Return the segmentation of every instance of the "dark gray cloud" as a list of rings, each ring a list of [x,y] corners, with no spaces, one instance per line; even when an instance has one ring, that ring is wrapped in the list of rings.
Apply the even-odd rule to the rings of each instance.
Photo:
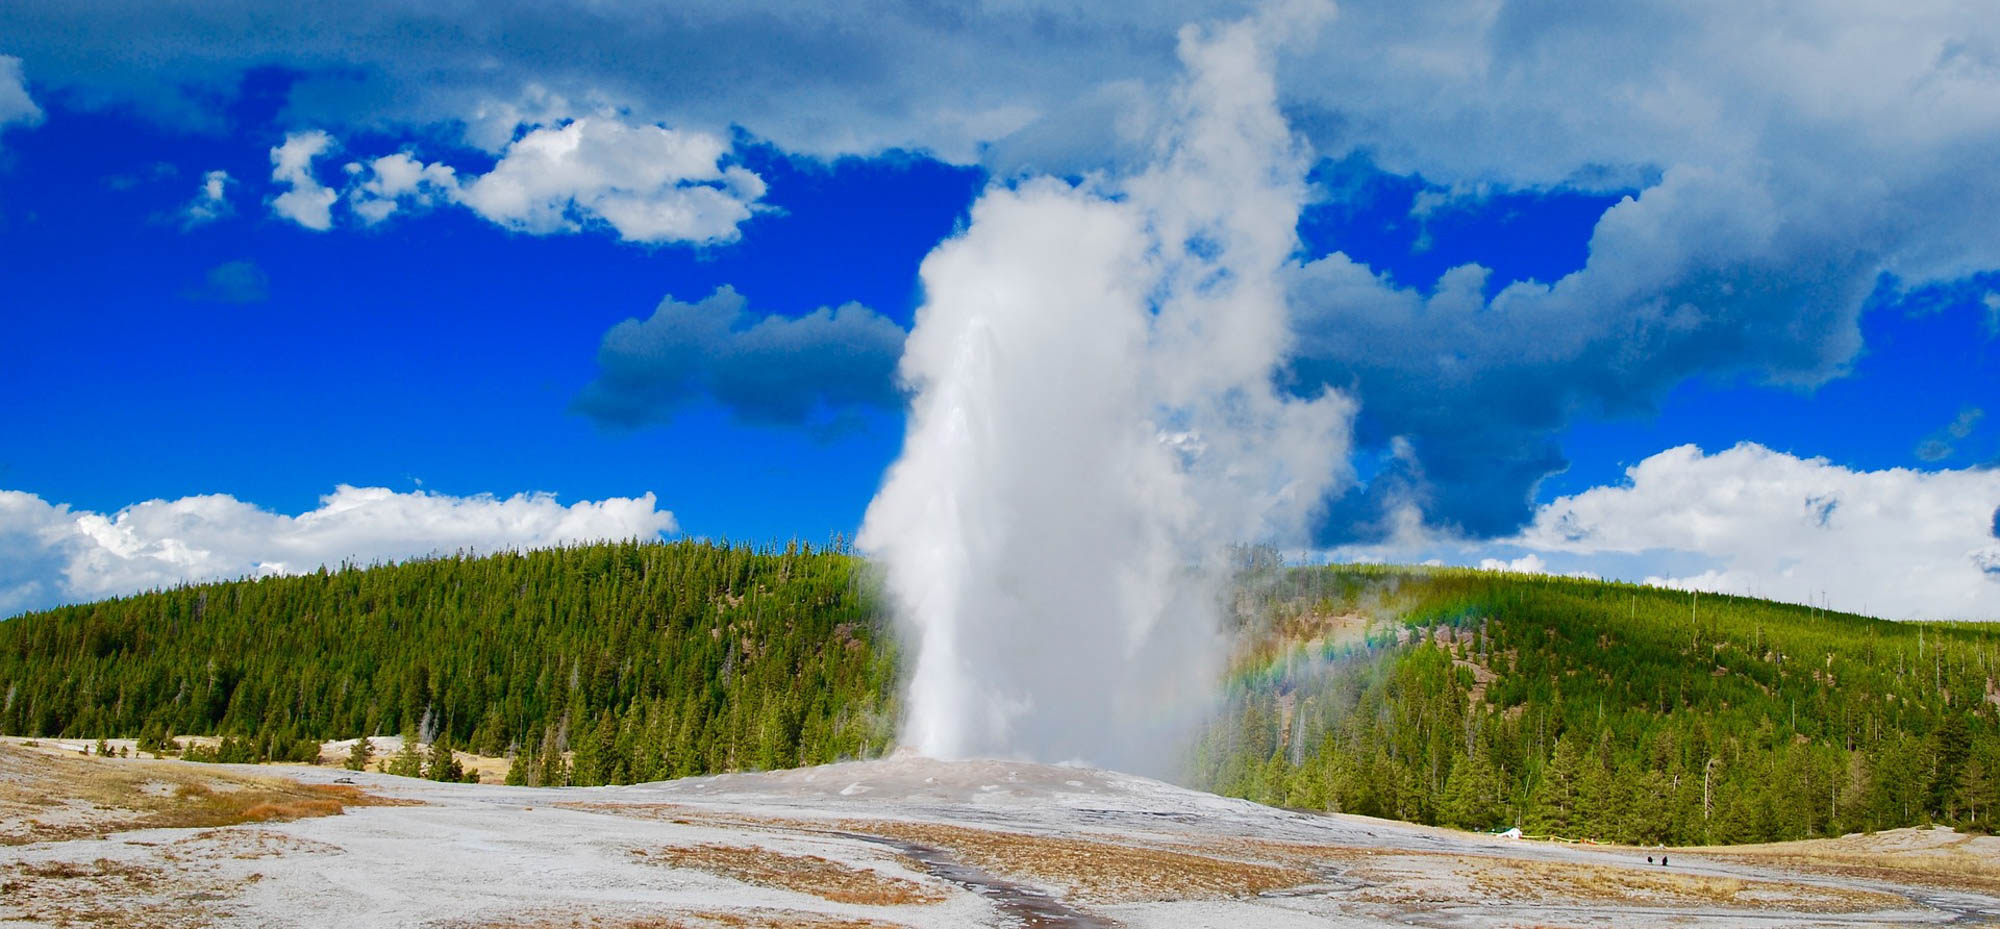
[[[1966,407],[1948,424],[1920,442],[1915,451],[1916,457],[1927,462],[1943,461],[1956,453],[1958,443],[1972,434],[1985,414],[1983,409],[1978,407]]]
[[[1661,184],[1613,207],[1597,222],[1587,266],[1552,284],[1516,283],[1485,299],[1486,271],[1471,265],[1447,273],[1430,293],[1399,286],[1338,253],[1304,266],[1291,286],[1299,338],[1293,371],[1303,392],[1325,384],[1351,390],[1362,404],[1357,445],[1382,448],[1399,437],[1407,446],[1384,473],[1333,508],[1321,537],[1328,543],[1379,538],[1397,507],[1416,506],[1429,527],[1479,538],[1508,534],[1529,518],[1535,485],[1566,464],[1554,439],[1574,418],[1647,415],[1670,387],[1690,377],[1745,375],[1773,383],[1811,386],[1841,374],[1860,346],[1859,313],[1879,274],[1875,256],[1818,230],[1775,223],[1772,197],[1709,189],[1741,183],[1725,174],[1670,172]]]
[[[779,425],[823,425],[857,406],[899,410],[903,400],[895,385],[895,373],[906,332],[889,319],[859,304],[819,309],[800,317],[750,313],[744,297],[727,285],[695,304],[664,298],[649,319],[627,319],[606,332],[598,353],[600,374],[577,395],[572,408],[603,424],[624,428],[669,421],[690,403],[706,398],[724,405],[743,421]]]
[[[1169,2],[1131,11],[1041,3],[985,7],[885,0],[847,4],[689,0],[666,7],[642,2],[510,2],[435,5],[388,0],[278,8],[248,0],[27,0],[0,7],[0,49],[24,58],[36,81],[64,88],[71,102],[87,105],[134,103],[160,119],[191,128],[218,128],[226,122],[224,107],[248,67],[281,68],[301,75],[283,95],[284,116],[298,127],[375,129],[459,123],[483,147],[496,148],[511,136],[517,120],[540,122],[615,108],[682,128],[724,133],[738,124],[790,150],[816,154],[865,153],[898,147],[933,150],[959,161],[975,160],[979,143],[1013,133],[1049,103],[1067,100],[1106,76],[1165,75],[1172,70],[1174,31],[1182,22],[1249,5]]]

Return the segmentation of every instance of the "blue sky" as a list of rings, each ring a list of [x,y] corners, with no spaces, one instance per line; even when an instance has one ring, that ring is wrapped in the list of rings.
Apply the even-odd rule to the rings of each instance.
[[[903,441],[903,399],[885,373],[924,299],[917,268],[987,188],[1042,173],[1078,180],[1140,165],[1174,70],[1173,29],[1241,14],[1245,7],[970,14],[954,22],[894,11],[863,36],[830,12],[693,10],[678,24],[635,10],[496,12],[453,35],[411,27],[441,14],[370,1],[345,22],[262,23],[251,7],[209,6],[188,17],[28,2],[0,16],[0,362],[0,492],[0,546],[21,552],[0,576],[0,612],[122,591],[85,577],[109,549],[65,534],[78,516],[215,494],[269,515],[306,515],[341,484],[475,501],[573,504],[652,494],[676,532],[761,542],[852,536]],[[1626,470],[1685,444],[1714,456],[1752,442],[1834,484],[1897,494],[1990,527],[2000,449],[2000,186],[1979,154],[2000,138],[2000,115],[1945,102],[2000,96],[1993,29],[1970,7],[1942,4],[1866,48],[1887,76],[1861,100],[1822,64],[1843,53],[1795,24],[1661,7],[1648,28],[1559,17],[1529,4],[1471,23],[1440,2],[1411,17],[1357,2],[1276,62],[1281,108],[1313,154],[1292,285],[1298,344],[1273,376],[1302,395],[1329,385],[1356,400],[1352,482],[1327,499],[1310,538],[1282,541],[1319,557],[1485,560],[1806,598],[1825,585],[1752,556],[1767,526],[1586,544],[1549,529],[1579,496],[1606,520],[1639,519],[1648,486]],[[133,585],[301,567],[300,558],[391,557],[458,545],[536,544],[632,527],[412,532],[408,547],[342,539],[266,558],[253,531],[230,528],[212,558],[162,555],[175,536],[133,515],[120,561]],[[1892,601],[1878,613],[2000,617],[2000,552],[1990,531],[1923,541],[1955,568],[1938,600]],[[295,213],[276,151],[314,132],[330,140],[305,170],[328,204]],[[741,296],[742,314],[699,337],[689,328],[723,286]],[[1388,45],[1479,65],[1437,71],[1365,51]],[[399,186],[380,159],[400,153],[433,173]],[[1824,541],[1828,565],[1856,552],[1860,523]],[[539,141],[603,155],[584,167],[530,150]],[[1776,43],[1792,51],[1773,77],[1751,66]],[[828,309],[817,323],[744,332]],[[126,33],[147,36],[149,56],[118,45]],[[1690,75],[1722,46],[1739,56]]]

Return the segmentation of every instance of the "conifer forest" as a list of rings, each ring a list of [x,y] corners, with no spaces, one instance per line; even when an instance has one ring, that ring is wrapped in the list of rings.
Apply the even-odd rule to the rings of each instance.
[[[2000,641],[1984,625],[1887,622],[1805,606],[1569,578],[1382,566],[1299,567],[1250,551],[1232,584],[1225,612],[1234,644],[1211,720],[1191,737],[1179,781],[1269,804],[1595,841],[1685,845],[1792,839],[1929,823],[1990,829],[2000,797]],[[587,545],[477,557],[460,556],[176,588],[0,620],[0,733],[33,737],[130,738],[161,748],[178,735],[228,736],[210,761],[311,760],[321,740],[388,735],[510,759],[509,781],[533,785],[611,784],[880,756],[891,748],[899,712],[898,649],[867,564],[839,546],[773,548],[684,541]],[[400,769],[432,775],[408,747]]]

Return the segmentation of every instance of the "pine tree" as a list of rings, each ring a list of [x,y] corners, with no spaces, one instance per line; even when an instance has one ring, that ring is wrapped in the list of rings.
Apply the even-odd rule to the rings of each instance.
[[[1960,778],[1960,786],[1965,813],[1964,822],[1976,828],[1987,829],[1991,826],[1994,808],[2000,801],[2000,779],[1988,758],[1980,755],[1973,755],[1967,761]]]
[[[356,740],[345,763],[347,770],[362,771],[366,769],[367,765],[373,754],[373,748],[370,739],[364,735]]]
[[[1577,748],[1574,740],[1565,735],[1558,738],[1551,760],[1544,768],[1532,798],[1529,819],[1531,832],[1556,835],[1573,838],[1576,827],[1581,824],[1581,795],[1585,771],[1583,753]]]
[[[1484,829],[1499,825],[1513,825],[1502,822],[1498,774],[1483,746],[1479,746],[1472,754],[1458,757],[1452,766],[1440,806],[1440,815],[1443,822],[1467,829]]]
[[[456,758],[447,738],[441,736],[432,743],[423,774],[427,779],[435,781],[454,782],[463,780],[465,772]]]
[[[415,738],[405,737],[398,752],[383,762],[382,771],[387,774],[405,777],[416,778],[423,776],[424,758],[419,752]]]
[[[514,751],[505,780],[506,784],[512,786],[539,786],[538,780],[533,780],[537,773],[532,752],[529,746],[523,744]]]

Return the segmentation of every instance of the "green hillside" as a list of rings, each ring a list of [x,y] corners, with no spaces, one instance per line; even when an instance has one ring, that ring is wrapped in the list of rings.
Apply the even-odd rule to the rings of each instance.
[[[1190,745],[1186,782],[1271,803],[1487,829],[1506,826],[1574,838],[1684,844],[1792,838],[1941,821],[1985,828],[2000,803],[2000,638],[1983,626],[1895,623],[1743,598],[1702,596],[1592,581],[1410,568],[1281,566],[1267,557],[1244,568],[1235,596],[1236,648],[1221,711]],[[287,757],[308,741],[400,732],[518,758],[514,776],[529,783],[614,783],[880,755],[894,733],[896,656],[858,560],[840,551],[682,543],[587,546],[195,586],[31,614],[0,623],[0,732],[32,736],[237,735],[255,757]]]
[[[1532,834],[1628,842],[1691,844],[1793,839],[1940,821],[1985,829],[2000,801],[2000,636],[1980,624],[1901,624],[1746,598],[1703,595],[1585,580],[1440,569],[1361,567],[1302,569],[1266,565],[1245,572],[1238,599],[1239,647],[1229,682],[1227,709],[1192,752],[1189,781],[1264,802],[1482,829],[1517,825]]]
[[[800,546],[772,552],[694,542],[587,546],[476,558],[454,558],[190,587],[21,616],[0,624],[0,731],[29,735],[101,736],[227,734],[254,738],[256,755],[283,757],[297,741],[399,733],[442,738],[485,755],[525,750],[543,763],[522,766],[532,780],[589,784],[647,780],[727,769],[808,764],[881,752],[894,730],[894,651],[881,640],[852,556]],[[560,770],[564,749],[574,752],[574,771]]]

